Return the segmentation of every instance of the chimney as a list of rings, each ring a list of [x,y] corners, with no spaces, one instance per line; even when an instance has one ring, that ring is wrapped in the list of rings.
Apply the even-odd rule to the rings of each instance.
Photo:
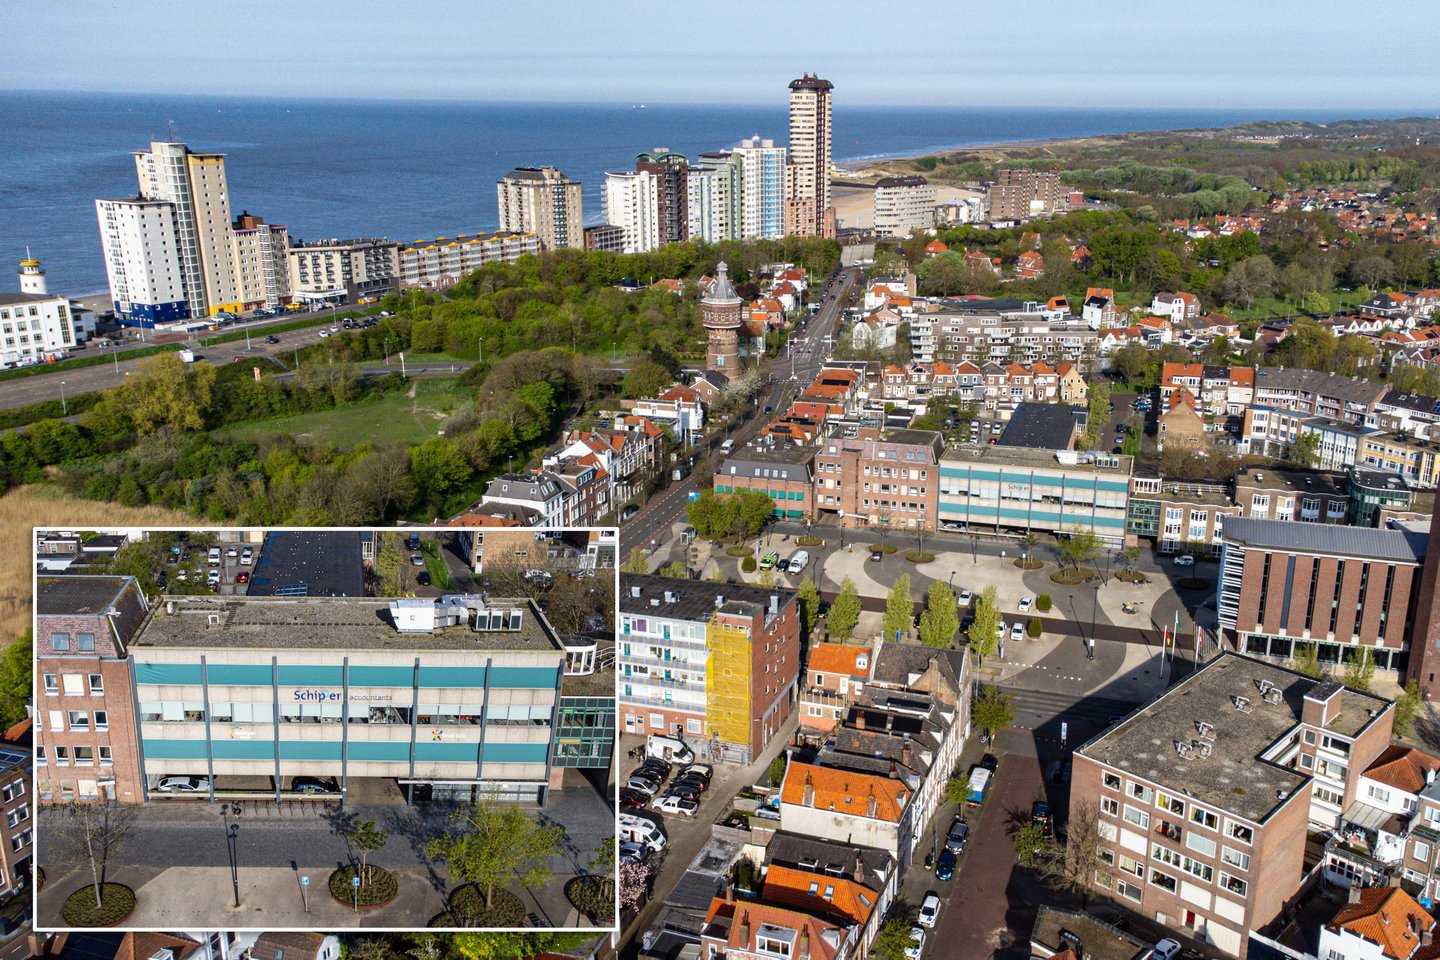
[[[891,779],[899,779],[898,768],[895,762],[891,761],[889,764],[888,777]]]
[[[814,807],[814,792],[812,776],[808,771],[805,776],[803,796],[803,805],[809,807]]]
[[[867,817],[875,818],[877,810],[877,802],[873,786],[873,784],[870,788],[867,800]]]
[[[860,883],[864,882],[864,866],[863,859],[859,851],[855,850],[855,862],[852,871],[852,877],[855,882]]]
[[[1433,941],[1433,927],[1423,930],[1420,934],[1420,943],[1422,947],[1427,947],[1431,945]]]
[[[1359,902],[1361,897],[1361,889],[1358,883],[1353,882],[1348,890],[1347,903],[1351,904],[1355,904]]]
[[[907,767],[911,766],[911,762],[913,757],[913,750],[911,742],[907,741],[902,744],[901,753],[901,764]]]
[[[866,727],[865,711],[862,709],[856,711],[854,725],[857,730],[864,731]]]
[[[810,960],[810,944],[808,924],[801,927],[797,949],[796,960]]]
[[[741,949],[748,951],[751,943],[750,930],[750,923],[748,914],[748,910],[744,910],[741,915],[739,931],[741,942]]]

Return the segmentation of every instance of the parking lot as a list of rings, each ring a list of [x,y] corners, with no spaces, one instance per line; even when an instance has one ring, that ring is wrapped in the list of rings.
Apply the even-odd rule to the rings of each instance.
[[[192,544],[186,542],[177,545],[178,550],[172,550],[157,578],[157,584],[170,593],[183,594],[203,593],[208,590],[220,595],[242,595],[246,593],[258,549],[255,545],[238,543],[216,544],[220,555],[212,561],[210,553],[211,547],[201,543]]]

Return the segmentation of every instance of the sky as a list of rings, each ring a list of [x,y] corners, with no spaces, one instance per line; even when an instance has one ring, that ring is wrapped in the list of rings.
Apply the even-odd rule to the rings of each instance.
[[[776,77],[816,72],[835,83],[837,100],[863,105],[1383,109],[1435,114],[1440,103],[1440,70],[1434,69],[1435,21],[1428,0],[1309,0],[948,0],[869,0],[722,0],[715,2],[611,0],[401,0],[68,0],[25,5],[23,14],[7,16],[0,60],[0,89],[452,100],[756,103],[774,100]]]

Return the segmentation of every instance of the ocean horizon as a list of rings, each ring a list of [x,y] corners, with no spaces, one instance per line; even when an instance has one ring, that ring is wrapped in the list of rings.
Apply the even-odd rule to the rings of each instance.
[[[689,156],[722,149],[755,134],[787,143],[788,109],[783,89],[772,104],[733,104],[373,100],[23,92],[0,92],[0,111],[8,120],[8,136],[0,140],[0,260],[18,261],[28,250],[45,264],[52,291],[75,296],[102,293],[107,287],[93,200],[134,195],[137,186],[131,153],[172,136],[196,150],[225,153],[233,214],[248,211],[287,227],[296,241],[371,235],[406,241],[490,230],[497,226],[495,181],[514,166],[552,165],[582,183],[586,224],[602,222],[600,195],[604,172],[633,168],[635,154],[661,146]],[[1317,121],[1418,115],[1415,111],[1256,110],[847,106],[836,91],[834,158],[840,164],[989,144],[1145,131],[1214,127],[1264,119]]]

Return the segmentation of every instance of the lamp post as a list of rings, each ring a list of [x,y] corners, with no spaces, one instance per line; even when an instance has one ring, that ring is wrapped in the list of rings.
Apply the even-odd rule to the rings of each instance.
[[[119,374],[118,361],[118,351],[119,341],[113,339],[111,340],[112,354],[112,359],[114,363],[114,369],[116,374]]]
[[[483,337],[477,337],[477,365],[483,364]]]
[[[234,894],[234,906],[238,909],[240,905],[238,882],[237,842],[239,827],[239,823],[229,823],[225,820],[225,816],[222,812],[222,823],[226,824],[226,838],[232,876],[232,883]]]
[[[62,416],[68,416],[68,405],[66,400],[64,386],[65,388],[65,380],[59,381],[62,404]]]
[[[1100,584],[1095,585],[1092,603],[1092,615],[1090,635],[1088,639],[1087,648],[1087,660],[1094,660],[1094,653],[1096,622],[1098,603],[1098,595]]]

